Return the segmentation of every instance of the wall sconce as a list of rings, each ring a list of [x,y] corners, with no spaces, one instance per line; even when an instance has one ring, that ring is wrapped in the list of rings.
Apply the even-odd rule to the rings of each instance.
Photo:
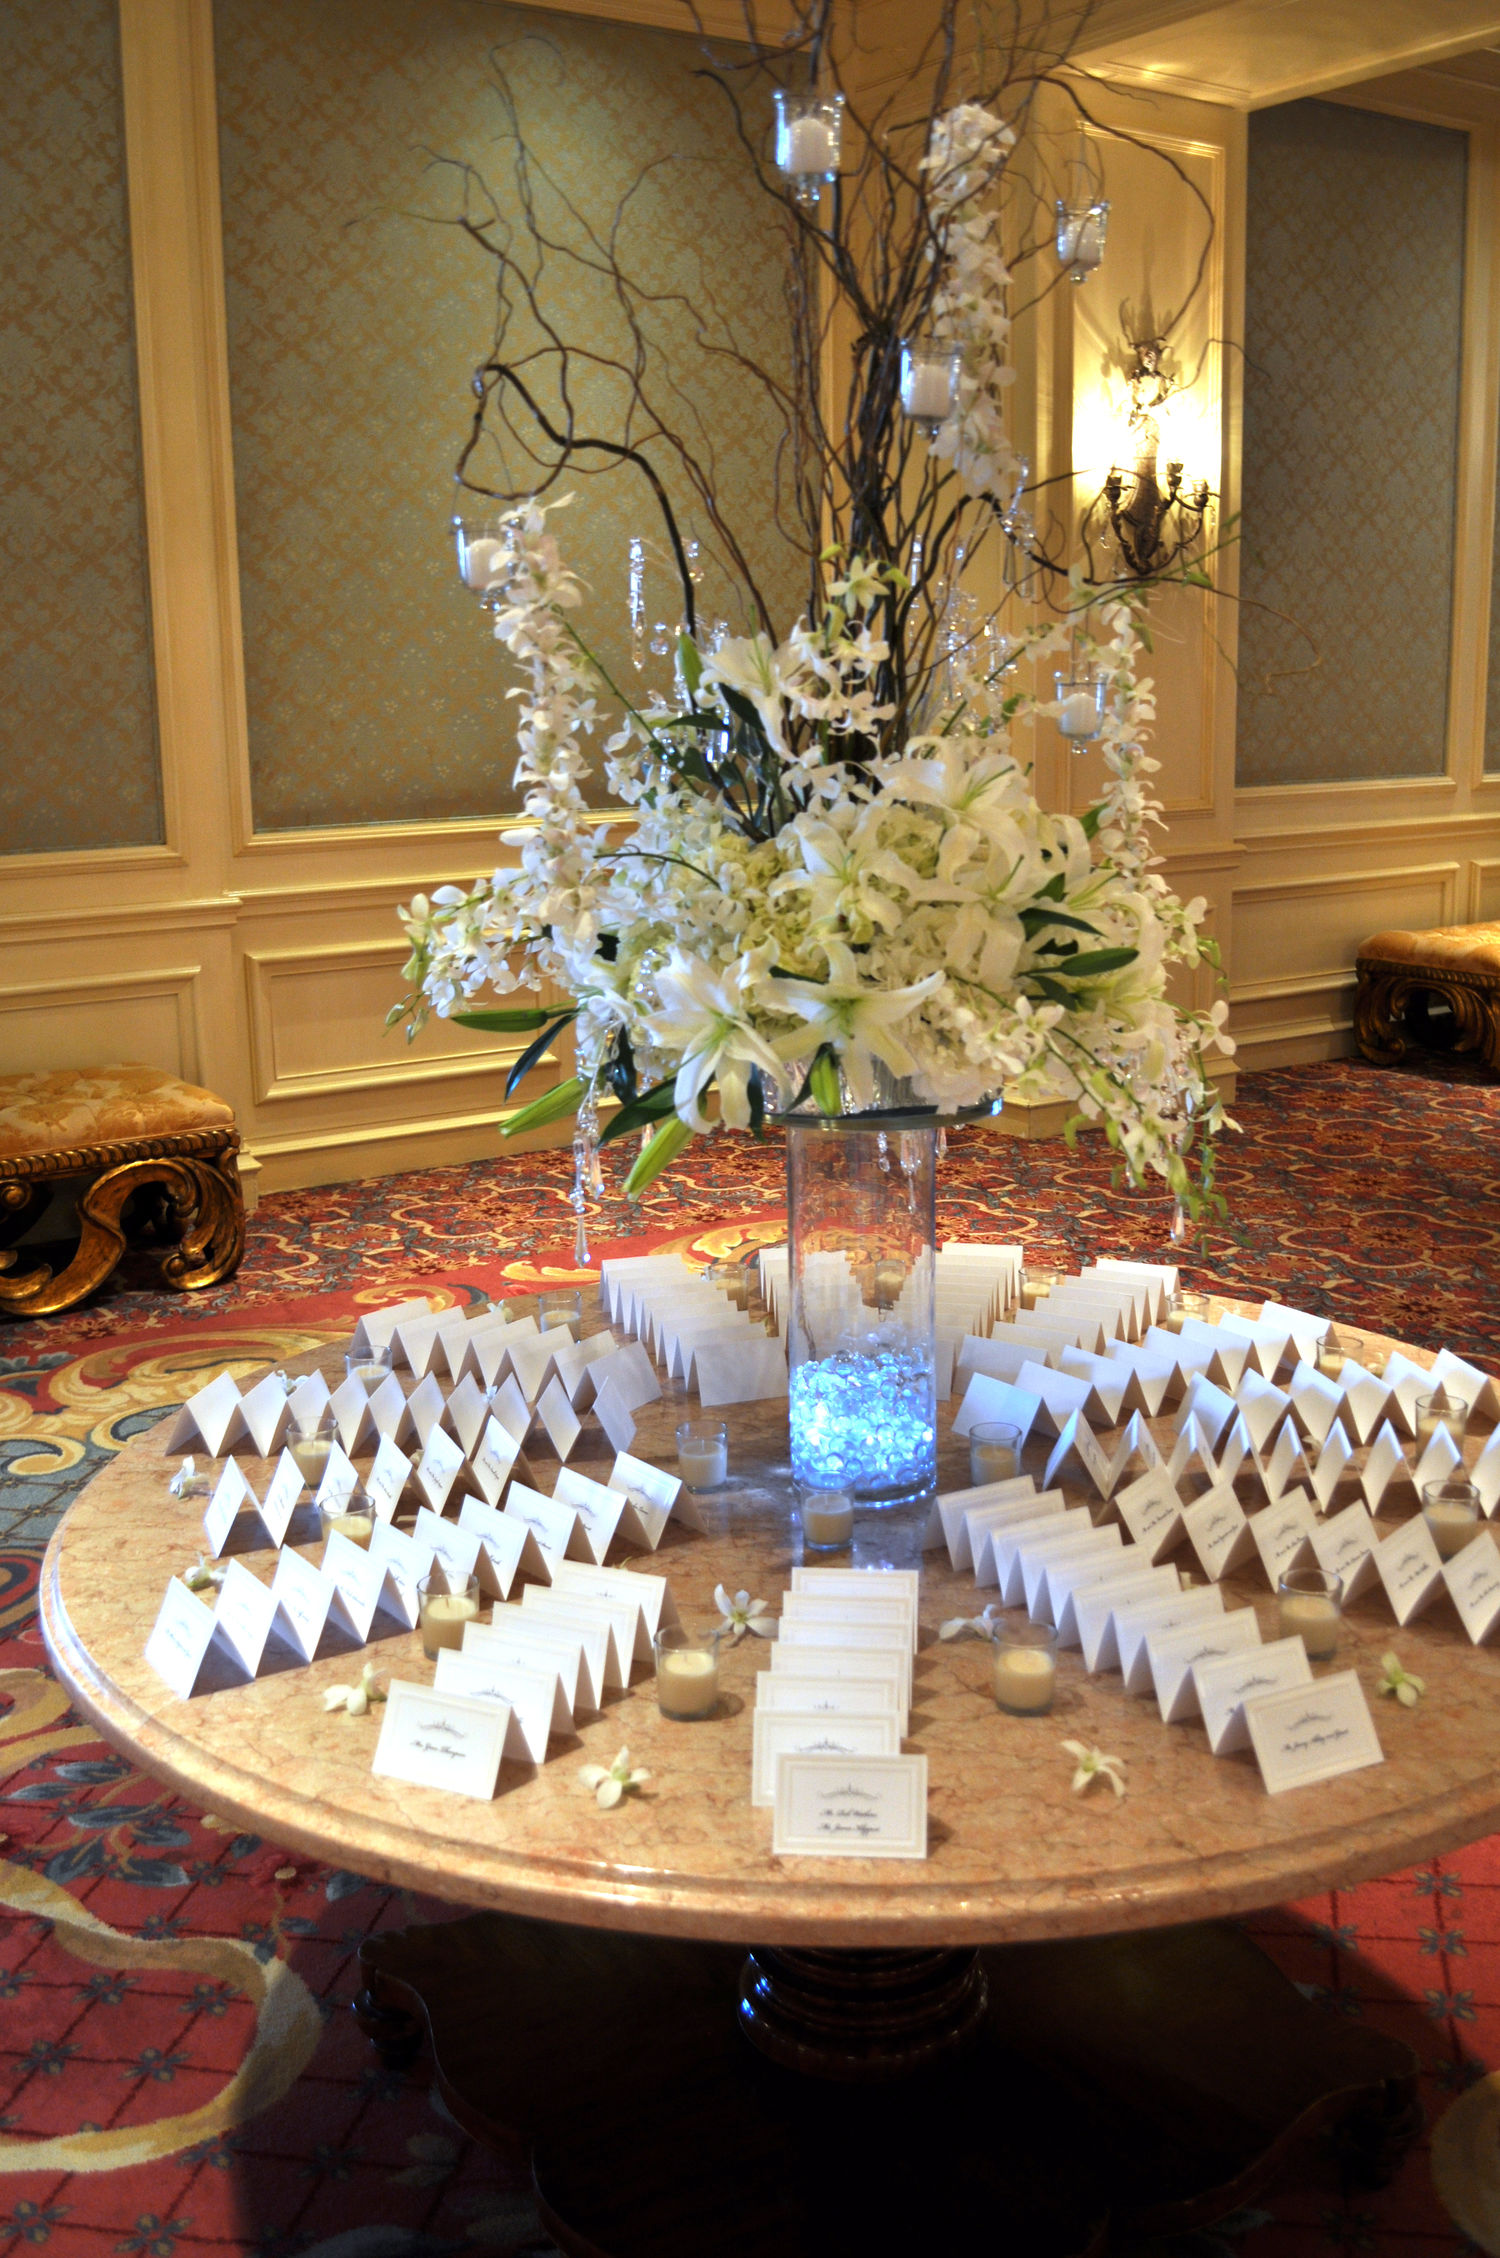
[[[1102,195],[1103,179],[1092,159],[1086,134],[1081,129],[1066,195],[1056,199],[1056,256],[1073,283],[1081,286],[1101,265],[1105,251],[1110,205]]]
[[[1163,339],[1136,343],[1127,382],[1131,403],[1125,431],[1130,458],[1125,467],[1116,462],[1108,472],[1101,497],[1117,549],[1132,577],[1148,578],[1170,570],[1199,540],[1213,496],[1208,479],[1199,477],[1186,484],[1183,461],[1172,458],[1161,464],[1162,435],[1160,412],[1180,387],[1162,368]]]

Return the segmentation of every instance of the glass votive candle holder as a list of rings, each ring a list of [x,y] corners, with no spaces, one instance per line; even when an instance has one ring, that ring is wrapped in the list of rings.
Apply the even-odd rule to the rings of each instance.
[[[395,1368],[390,1347],[379,1349],[371,1349],[345,1354],[346,1376],[359,1379],[368,1393],[379,1387]]]
[[[1020,1429],[1011,1423],[975,1422],[969,1429],[970,1482],[976,1486],[1017,1478],[1020,1473],[1022,1438]]]
[[[1210,1298],[1202,1292],[1190,1289],[1180,1289],[1172,1296],[1162,1321],[1163,1329],[1179,1335],[1186,1321],[1207,1322],[1209,1317]]]
[[[1417,1397],[1414,1405],[1416,1437],[1419,1454],[1425,1450],[1439,1426],[1446,1428],[1455,1443],[1461,1443],[1466,1433],[1468,1410],[1467,1404],[1440,1387],[1434,1391]]]
[[[1296,1568],[1287,1570],[1278,1581],[1279,1636],[1302,1638],[1309,1659],[1329,1659],[1337,1649],[1341,1619],[1342,1585],[1339,1576],[1317,1568]]]
[[[1316,1354],[1316,1368],[1320,1375],[1334,1381],[1340,1381],[1349,1352],[1331,1325],[1318,1344]]]
[[[369,1504],[357,1504],[352,1497],[342,1497],[319,1508],[323,1539],[336,1532],[347,1538],[362,1549],[368,1549],[374,1533],[375,1517]]]
[[[1021,1272],[1019,1306],[1024,1310],[1035,1309],[1038,1304],[1058,1282],[1060,1274],[1054,1269],[1036,1269],[1028,1266]]]
[[[578,1289],[556,1289],[538,1295],[538,1324],[542,1332],[565,1328],[576,1338],[582,1322],[582,1295]]]
[[[800,1505],[804,1551],[828,1551],[847,1548],[853,1540],[854,1510],[852,1497],[848,1492],[837,1490],[807,1490],[802,1493]]]
[[[1012,1715],[1039,1715],[1050,1711],[1055,1696],[1057,1633],[1051,1626],[1023,1621],[1013,1625],[1002,1625],[995,1637],[992,1664],[993,1691],[998,1708]]]
[[[420,1630],[424,1655],[433,1660],[441,1649],[461,1649],[466,1626],[478,1619],[480,1608],[480,1587],[476,1576],[450,1580],[438,1566],[419,1582]]]
[[[292,1426],[287,1433],[286,1445],[306,1485],[315,1492],[323,1478],[332,1451],[338,1440],[337,1423],[331,1409],[326,1406],[317,1417]]]
[[[1424,1485],[1422,1492],[1423,1514],[1442,1560],[1451,1559],[1478,1534],[1481,1506],[1479,1488],[1470,1480],[1456,1473],[1449,1477]]]
[[[678,1624],[659,1628],[653,1639],[659,1710],[664,1717],[678,1721],[699,1721],[716,1713],[719,1701],[718,1636],[713,1630],[701,1636]]]
[[[727,1426],[721,1419],[697,1418],[684,1421],[676,1429],[679,1474],[690,1491],[707,1491],[723,1485],[727,1478]]]

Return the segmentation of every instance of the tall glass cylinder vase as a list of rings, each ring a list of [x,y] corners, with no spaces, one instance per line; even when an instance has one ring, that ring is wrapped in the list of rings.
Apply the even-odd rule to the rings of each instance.
[[[799,1487],[848,1490],[865,1506],[899,1506],[932,1494],[936,1485],[935,1315],[934,1307],[936,1126],[929,1118],[886,1117],[793,1118],[787,1123],[791,1309],[788,1335],[791,1463]]]

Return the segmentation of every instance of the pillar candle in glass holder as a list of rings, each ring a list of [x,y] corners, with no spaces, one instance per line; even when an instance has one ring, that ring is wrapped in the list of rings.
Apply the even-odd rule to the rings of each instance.
[[[1462,1444],[1466,1431],[1468,1409],[1465,1403],[1440,1386],[1432,1392],[1420,1395],[1415,1400],[1415,1420],[1417,1451],[1420,1458],[1439,1426],[1445,1427],[1456,1444]]]
[[[1328,1659],[1337,1651],[1341,1619],[1342,1583],[1337,1575],[1318,1569],[1299,1568],[1286,1571],[1278,1582],[1279,1636],[1301,1638],[1310,1659]]]
[[[582,1294],[576,1289],[560,1289],[544,1292],[538,1296],[538,1321],[541,1332],[566,1328],[575,1338],[581,1326],[582,1312]]]
[[[325,1408],[316,1422],[292,1427],[287,1436],[287,1447],[307,1486],[316,1491],[323,1478],[331,1452],[338,1439],[337,1424],[332,1411]]]
[[[1019,1475],[1022,1440],[1019,1427],[1005,1423],[975,1422],[969,1429],[970,1482],[976,1486],[1015,1478]]]
[[[727,1426],[721,1419],[701,1418],[684,1421],[676,1430],[679,1473],[689,1490],[697,1492],[714,1489],[723,1485],[727,1478]]]
[[[392,1352],[387,1348],[347,1354],[345,1358],[346,1375],[359,1379],[369,1394],[381,1385],[393,1369]]]
[[[1173,1295],[1162,1321],[1163,1329],[1180,1335],[1184,1323],[1191,1320],[1207,1322],[1209,1314],[1209,1297],[1201,1292],[1181,1289]]]
[[[854,1516],[853,1501],[849,1493],[837,1490],[807,1490],[801,1496],[801,1515],[804,1550],[829,1550],[845,1548],[852,1543]]]
[[[903,344],[900,385],[901,406],[906,415],[931,437],[948,417],[956,401],[961,362],[959,349],[948,341],[921,336]]]
[[[1449,1478],[1424,1485],[1422,1493],[1423,1513],[1441,1559],[1451,1559],[1477,1535],[1481,1506],[1480,1493],[1473,1482],[1456,1473]]]
[[[480,1612],[480,1588],[477,1578],[471,1575],[460,1582],[449,1580],[441,1569],[435,1567],[419,1584],[420,1628],[423,1652],[431,1660],[441,1648],[462,1648],[464,1632],[468,1624],[477,1620]]]
[[[375,1525],[373,1515],[367,1511],[349,1508],[342,1502],[339,1511],[322,1515],[322,1532],[325,1539],[335,1532],[343,1535],[362,1549],[369,1549]]]
[[[1013,1625],[1003,1624],[996,1633],[992,1660],[992,1683],[997,1706],[1009,1714],[1038,1715],[1050,1710],[1055,1695],[1057,1635],[1052,1627],[1023,1621]]]
[[[719,1706],[718,1637],[712,1632],[699,1637],[680,1624],[659,1628],[653,1639],[660,1714],[676,1721],[693,1721],[711,1716]]]

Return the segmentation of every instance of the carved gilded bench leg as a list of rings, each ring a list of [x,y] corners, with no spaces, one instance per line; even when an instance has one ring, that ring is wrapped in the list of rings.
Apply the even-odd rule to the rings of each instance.
[[[237,1269],[244,1250],[245,1220],[232,1149],[207,1155],[141,1157],[123,1162],[99,1175],[78,1198],[81,1238],[70,1262],[56,1278],[46,1267],[15,1278],[0,1275],[0,1310],[19,1316],[52,1315],[76,1306],[108,1279],[128,1244],[121,1218],[128,1199],[146,1186],[162,1186],[181,1237],[161,1259],[169,1284],[189,1292],[214,1285]]]
[[[1403,1019],[1415,985],[1406,973],[1359,965],[1355,1004],[1354,1033],[1360,1053],[1374,1063],[1389,1064],[1404,1058],[1410,1046]]]

